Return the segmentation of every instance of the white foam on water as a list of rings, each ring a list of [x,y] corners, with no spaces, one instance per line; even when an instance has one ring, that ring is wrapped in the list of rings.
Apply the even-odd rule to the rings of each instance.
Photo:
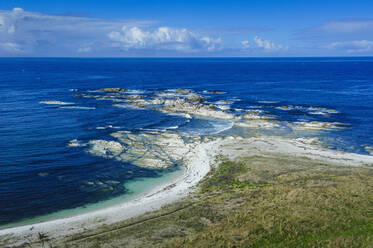
[[[285,111],[298,110],[304,111],[305,109],[306,108],[302,106],[298,106],[290,105],[287,106],[283,105],[285,106],[274,107],[277,109]]]
[[[113,104],[112,106],[120,108],[131,109],[141,110],[144,108],[140,108],[130,104]]]
[[[178,129],[180,127],[176,125],[177,126],[172,126],[165,129]]]
[[[214,102],[214,104],[221,105],[228,105],[232,103],[231,101],[221,100]]]
[[[205,94],[225,94],[228,92],[222,91],[215,91],[217,92],[206,90],[201,91]]]
[[[102,126],[97,127],[95,128],[99,130],[112,129],[120,129],[121,127],[109,125],[105,126],[101,127]]]
[[[52,101],[42,101],[38,102],[41,104],[52,105],[71,105],[75,103],[70,102],[66,102],[54,100],[50,100]]]
[[[229,110],[230,109],[230,105],[215,105],[216,107],[222,110]]]
[[[207,120],[208,126],[204,126],[188,128],[187,126],[187,130],[183,131],[184,134],[191,135],[189,134],[196,135],[205,135],[218,134],[225,131],[230,129],[234,126],[234,122],[230,121],[222,120]]]
[[[82,142],[83,141],[76,140],[78,139],[74,139],[70,141],[68,145],[70,147],[82,147],[87,146],[87,144]]]
[[[95,107],[91,107],[77,106],[63,106],[65,107],[60,107],[58,108],[67,109],[73,109],[88,110],[92,110],[96,109]]]
[[[158,128],[139,128],[139,130],[151,132],[166,132],[167,130],[167,128],[162,129]]]
[[[186,97],[185,95],[176,93],[168,92],[162,92],[155,94],[159,97],[164,98],[177,98],[177,97],[181,98]]]
[[[263,106],[257,105],[251,105],[253,106],[249,106],[246,108],[252,109],[263,108]]]
[[[320,111],[316,111],[314,112],[309,112],[309,114],[314,115],[325,115],[328,113]]]
[[[230,129],[234,126],[234,122],[230,121],[227,121],[227,122],[223,124],[222,122],[222,124],[218,123],[217,122],[213,123],[213,125],[217,130],[211,134],[218,134],[222,132]]]
[[[280,102],[278,101],[268,101],[262,100],[264,101],[258,101],[258,103],[265,104],[274,104]]]
[[[144,90],[128,89],[130,90],[128,90],[124,93],[131,94],[145,94],[149,92],[145,90]]]
[[[310,107],[306,109],[313,112],[310,112],[310,114],[315,113],[322,113],[327,114],[325,113],[331,114],[335,114],[339,113],[339,111],[332,109],[323,108],[319,107]]]
[[[160,111],[162,112],[168,114],[166,115],[176,116],[183,117],[188,119],[192,119],[192,116],[188,114],[184,113],[173,113],[165,111]]]

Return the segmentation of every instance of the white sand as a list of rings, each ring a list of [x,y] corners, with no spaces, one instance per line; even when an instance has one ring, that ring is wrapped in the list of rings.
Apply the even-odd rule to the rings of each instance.
[[[242,157],[254,156],[256,154],[263,154],[272,153],[305,157],[345,166],[373,166],[373,156],[362,155],[328,150],[318,147],[309,145],[299,140],[287,140],[279,138],[253,138],[245,139],[238,137],[228,137],[224,139],[219,138],[215,140],[204,143],[189,144],[190,148],[190,152],[186,155],[184,160],[186,169],[184,174],[180,177],[171,182],[158,186],[143,196],[118,205],[68,218],[54,220],[36,224],[0,230],[0,236],[5,235],[12,235],[12,243],[17,244],[36,239],[38,232],[46,233],[50,237],[55,238],[81,232],[89,229],[93,229],[98,226],[104,224],[109,224],[140,215],[147,212],[158,209],[165,205],[183,197],[187,195],[210,170],[215,163],[216,155],[220,154],[231,159],[235,159]]]

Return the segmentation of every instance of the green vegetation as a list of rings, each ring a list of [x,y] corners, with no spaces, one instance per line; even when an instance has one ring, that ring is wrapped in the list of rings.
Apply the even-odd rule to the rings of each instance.
[[[157,211],[115,225],[105,226],[96,230],[54,242],[54,247],[194,247],[202,247],[373,247],[373,169],[365,168],[339,167],[303,158],[288,157],[281,155],[268,155],[249,157],[236,162],[224,160],[201,184],[201,190],[188,198]]]

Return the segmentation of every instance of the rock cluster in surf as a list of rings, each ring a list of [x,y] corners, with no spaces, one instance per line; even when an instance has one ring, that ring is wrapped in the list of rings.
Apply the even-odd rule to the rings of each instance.
[[[161,91],[157,90],[153,91],[151,95],[145,94],[134,94],[128,90],[120,88],[103,88],[105,89],[94,90],[93,93],[101,93],[99,94],[78,94],[77,97],[88,97],[100,100],[112,101],[114,107],[120,107],[149,108],[167,113],[181,113],[189,117],[199,117],[226,120],[230,120],[234,122],[236,126],[258,128],[273,128],[280,126],[269,119],[273,118],[260,110],[249,110],[245,112],[231,110],[229,106],[233,103],[224,99],[217,102],[209,102],[207,98],[208,97],[188,89],[180,89]],[[214,91],[205,91],[205,94],[223,94],[226,92]]]
[[[162,91],[156,90],[149,94],[133,94],[128,90],[120,88],[103,88],[93,92],[104,92],[104,95],[85,95],[85,97],[94,97],[98,100],[109,100],[115,102],[114,106],[120,107],[151,108],[151,109],[168,113],[182,113],[190,117],[196,116],[200,117],[227,120],[233,121],[234,125],[242,128],[267,129],[282,128],[281,122],[275,120],[274,116],[266,114],[263,110],[257,109],[251,109],[244,111],[237,109],[231,110],[232,101],[220,100],[216,102],[209,102],[206,95],[202,95],[189,89],[179,89]],[[282,123],[293,129],[298,131],[315,130],[328,130],[345,128],[346,125],[336,122],[331,122],[314,121],[310,122]],[[311,111],[310,114],[318,114],[322,113],[324,115],[335,114],[339,111],[318,107],[305,107],[288,105],[288,106],[275,107],[282,110],[294,110]],[[223,94],[226,92],[214,91],[204,91],[205,94]],[[117,104],[122,102],[129,105]]]
[[[343,123],[333,122],[314,121],[308,122],[304,121],[292,122],[280,121],[276,120],[274,116],[268,114],[257,105],[257,108],[244,110],[231,108],[232,104],[236,99],[209,101],[212,94],[223,94],[226,92],[216,91],[204,91],[203,94],[187,89],[163,90],[149,90],[145,91],[133,90],[129,90],[121,88],[101,88],[103,89],[94,90],[76,94],[75,96],[81,98],[92,98],[101,101],[111,101],[114,107],[131,108],[150,109],[170,114],[182,114],[188,118],[198,117],[215,119],[228,120],[232,122],[234,126],[243,128],[258,129],[271,129],[290,128],[296,131],[309,131],[338,129],[347,127]],[[87,150],[90,154],[133,164],[141,167],[156,168],[166,168],[182,162],[183,158],[189,151],[193,143],[197,142],[201,142],[200,137],[189,137],[189,141],[176,132],[149,132],[133,133],[126,131],[121,131],[110,134],[116,140],[92,140],[85,144],[74,140],[68,145],[72,147],[83,146],[87,146]],[[324,108],[317,108],[294,106],[281,106],[276,108],[290,111],[294,109],[305,111],[321,111],[335,114],[337,111]]]

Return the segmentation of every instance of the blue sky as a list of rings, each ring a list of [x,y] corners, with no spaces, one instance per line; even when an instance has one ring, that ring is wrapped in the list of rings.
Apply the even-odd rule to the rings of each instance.
[[[157,1],[133,0],[100,1],[96,0],[53,0],[1,0],[0,5],[0,57],[24,57],[59,57],[144,57],[235,56],[251,57],[304,56],[373,56],[373,0],[305,1],[289,1],[267,0],[258,1],[222,0]]]

